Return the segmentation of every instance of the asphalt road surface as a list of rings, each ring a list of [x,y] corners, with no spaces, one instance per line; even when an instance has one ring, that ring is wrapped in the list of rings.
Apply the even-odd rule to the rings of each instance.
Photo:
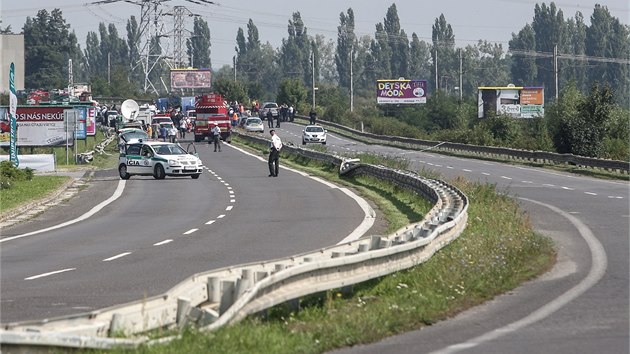
[[[554,269],[545,275],[483,305],[427,328],[387,339],[375,344],[340,350],[339,353],[563,353],[629,353],[629,219],[629,182],[597,179],[544,169],[486,161],[445,156],[428,152],[418,152],[360,143],[331,132],[328,136],[327,148],[340,154],[354,154],[368,152],[395,157],[402,157],[410,161],[412,171],[429,170],[441,173],[446,179],[461,176],[473,181],[496,184],[499,191],[504,191],[518,198],[536,230],[552,238],[558,247],[559,259]],[[301,126],[284,123],[278,133],[284,139],[301,145]]]
[[[232,265],[284,257],[336,244],[362,225],[366,216],[359,204],[344,191],[295,172],[282,169],[277,178],[269,178],[267,164],[255,156],[226,145],[220,153],[212,153],[211,144],[198,144],[197,150],[206,168],[200,179],[168,177],[164,180],[136,176],[121,182],[115,170],[100,171],[89,181],[89,187],[64,204],[55,206],[31,221],[3,229],[0,247],[1,323],[47,318],[84,312],[137,300],[162,293],[195,273]],[[84,220],[70,223],[94,208],[99,210]],[[43,232],[47,228],[65,223],[69,225]],[[99,209],[99,203],[111,201]]]

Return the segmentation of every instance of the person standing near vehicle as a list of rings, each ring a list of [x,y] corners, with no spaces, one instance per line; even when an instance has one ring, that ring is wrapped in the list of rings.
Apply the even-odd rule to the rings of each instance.
[[[273,128],[273,115],[270,109],[267,112],[266,117],[268,121],[268,126],[269,128]]]
[[[294,120],[294,109],[293,105],[290,105],[288,109],[288,113],[289,119],[292,123]]]
[[[180,137],[181,139],[185,139],[185,136],[188,129],[188,123],[186,119],[185,118],[181,120],[180,125]]]
[[[161,137],[163,142],[166,142],[167,137],[169,133],[168,130],[165,125],[161,125],[163,126],[160,126],[160,137]]]
[[[279,154],[282,147],[282,142],[278,135],[276,135],[275,130],[271,129],[270,132],[272,139],[270,145],[270,150],[268,162],[269,172],[270,172],[269,177],[278,177],[279,165]]]
[[[169,140],[171,143],[175,143],[177,140],[177,138],[178,128],[176,128],[173,124],[169,130]]]
[[[213,126],[210,132],[211,134],[212,140],[214,144],[214,152],[217,152],[217,147],[219,152],[221,151],[220,138],[221,131],[217,124],[213,124]]]
[[[314,108],[310,111],[309,115],[310,125],[312,125],[316,124],[317,114]]]

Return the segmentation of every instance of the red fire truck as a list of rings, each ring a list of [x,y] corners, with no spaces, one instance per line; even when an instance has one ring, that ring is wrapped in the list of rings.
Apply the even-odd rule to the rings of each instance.
[[[194,131],[195,137],[195,142],[203,141],[207,136],[209,141],[211,141],[209,134],[213,124],[217,124],[221,130],[221,139],[227,142],[231,142],[231,122],[228,113],[227,107],[221,95],[213,93],[205,94],[197,97],[195,105],[196,114]]]

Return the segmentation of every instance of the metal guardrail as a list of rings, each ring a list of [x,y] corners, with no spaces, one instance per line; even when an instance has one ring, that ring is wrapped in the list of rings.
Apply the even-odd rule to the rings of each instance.
[[[106,154],[105,149],[112,141],[116,139],[116,135],[112,128],[102,127],[101,125],[101,130],[105,133],[107,137],[101,142],[94,146],[94,150],[89,151],[77,154],[77,160],[79,164],[84,164],[92,162],[95,153],[102,154]]]
[[[364,141],[370,143],[376,143],[390,145],[398,147],[402,146],[411,149],[430,149],[434,151],[439,150],[449,152],[457,152],[489,157],[499,157],[510,160],[519,160],[531,162],[553,164],[573,165],[581,167],[604,170],[619,173],[630,174],[630,161],[624,161],[593,158],[569,154],[564,154],[542,151],[523,150],[510,148],[483,146],[455,143],[433,141],[403,137],[379,135],[360,131],[335,123],[318,119],[317,123],[326,126],[333,127],[339,131],[347,133],[353,138],[360,137]],[[295,116],[304,119],[308,120],[308,117],[302,116]]]
[[[393,170],[383,166],[361,164],[356,160],[344,160],[336,156],[286,145],[282,153],[295,153],[319,160],[336,164],[343,175],[361,174],[392,182],[423,196],[435,204],[420,222],[408,225],[388,236],[372,236],[306,253],[269,261],[245,264],[194,274],[162,295],[86,313],[36,321],[29,321],[3,324],[0,333],[0,342],[5,353],[17,352],[26,348],[32,351],[50,347],[79,348],[92,348],[133,347],[150,341],[143,334],[155,329],[176,330],[193,324],[204,330],[212,330],[287,301],[326,290],[340,288],[392,273],[425,262],[438,250],[459,236],[465,227],[467,219],[468,199],[461,191],[439,180],[427,179],[409,171]],[[245,138],[265,143],[269,140],[248,136]],[[118,335],[137,336],[131,339],[111,338]]]

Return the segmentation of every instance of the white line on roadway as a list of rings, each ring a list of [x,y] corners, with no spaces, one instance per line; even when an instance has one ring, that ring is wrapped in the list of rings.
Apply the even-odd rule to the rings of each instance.
[[[491,174],[483,172],[481,174],[488,176]]]
[[[65,272],[76,270],[76,268],[66,268],[68,269],[64,269],[56,271],[45,273],[29,277],[28,277],[23,280],[31,280],[48,276]]]
[[[472,172],[472,170],[468,169],[462,169],[463,171],[468,172]]]
[[[154,246],[158,246],[163,245],[169,243],[173,241],[172,239],[166,239],[166,240],[153,244]]]
[[[234,199],[230,199],[230,202],[233,203],[237,200]]]
[[[111,203],[117,199],[121,196],[125,186],[127,180],[120,180],[118,185],[114,193],[111,197],[95,206],[89,211],[75,219],[50,227],[43,229],[38,230],[20,235],[0,239],[0,243],[34,235],[57,229],[82,221],[90,217],[95,214],[106,206]]]
[[[590,195],[597,196],[597,194],[592,192],[583,192],[586,194]]]
[[[119,254],[103,260],[105,262],[111,261],[128,255],[132,253],[130,252],[126,252]]]
[[[218,219],[223,218],[227,215],[224,214],[222,214],[217,217]]]
[[[527,316],[519,320],[476,337],[470,339],[463,343],[454,344],[442,349],[433,352],[430,354],[447,354],[470,348],[496,339],[515,332],[523,328],[546,318],[580,296],[599,282],[604,275],[607,267],[607,256],[603,246],[588,227],[574,216],[554,206],[533,200],[524,198],[518,198],[526,201],[541,205],[559,214],[568,220],[575,227],[586,242],[591,253],[591,267],[588,275],[575,286]]]
[[[216,220],[211,220],[205,223],[206,225],[210,225],[214,223]]]
[[[232,210],[233,208],[233,206],[231,205],[229,206],[227,206],[225,210],[228,211]]]
[[[191,229],[183,233],[183,235],[187,235],[195,232],[199,229],[198,228],[195,228]]]
[[[571,190],[571,191],[575,189],[571,188],[568,187],[563,186],[560,188],[567,190]]]
[[[513,179],[512,178],[505,176],[501,176],[501,178],[509,180]]]

